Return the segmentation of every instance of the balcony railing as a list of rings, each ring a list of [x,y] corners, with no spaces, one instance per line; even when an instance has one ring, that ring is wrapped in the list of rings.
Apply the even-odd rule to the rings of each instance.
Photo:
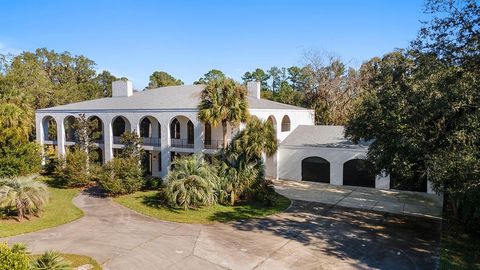
[[[149,146],[153,146],[157,147],[161,146],[161,140],[160,138],[148,137],[142,137],[143,141],[143,144]]]
[[[172,147],[183,148],[194,148],[194,142],[187,139],[173,139],[172,137],[171,141],[171,145]]]
[[[205,140],[204,143],[204,148],[207,149],[219,149],[223,148],[223,140]]]
[[[121,141],[121,137],[119,136],[113,136],[113,143],[116,144],[122,144]]]

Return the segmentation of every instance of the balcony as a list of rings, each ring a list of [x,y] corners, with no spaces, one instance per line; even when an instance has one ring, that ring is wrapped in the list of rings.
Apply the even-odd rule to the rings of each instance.
[[[213,149],[215,150],[223,148],[223,140],[205,140],[204,143],[204,148],[207,149]]]
[[[172,137],[171,142],[171,147],[182,148],[194,148],[194,144],[193,141],[186,139],[173,139]]]
[[[161,138],[147,137],[142,137],[143,143],[143,145],[149,146],[160,147],[161,145]]]

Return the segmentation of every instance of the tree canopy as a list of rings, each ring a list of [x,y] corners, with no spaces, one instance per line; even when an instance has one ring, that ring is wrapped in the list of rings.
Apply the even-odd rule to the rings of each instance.
[[[150,76],[150,80],[147,89],[151,89],[161,87],[170,86],[183,85],[183,82],[180,80],[175,78],[171,75],[166,72],[162,71],[156,71],[151,74]]]

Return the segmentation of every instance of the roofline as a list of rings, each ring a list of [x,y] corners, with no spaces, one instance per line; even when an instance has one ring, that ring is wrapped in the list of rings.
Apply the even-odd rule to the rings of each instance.
[[[279,148],[292,149],[296,149],[313,148],[332,149],[344,151],[351,151],[364,152],[362,153],[368,152],[368,148],[370,147],[353,148],[339,147],[330,147],[319,145],[320,146],[308,145],[287,145],[280,143]]]
[[[55,109],[45,108],[43,109],[39,109],[34,112],[37,113],[96,113],[100,112],[104,113],[113,112],[111,113],[126,112],[174,112],[178,111],[183,112],[197,112],[200,110],[197,108],[186,108],[164,109]],[[294,111],[292,112],[299,111],[309,111],[313,112],[315,110],[298,107],[299,109],[290,108],[288,109],[259,109],[249,108],[250,111]]]

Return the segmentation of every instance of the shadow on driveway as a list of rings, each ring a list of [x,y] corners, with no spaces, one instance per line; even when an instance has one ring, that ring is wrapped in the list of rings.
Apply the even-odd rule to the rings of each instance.
[[[293,201],[292,207],[286,212],[269,218],[240,221],[232,224],[236,229],[246,231],[266,231],[290,240],[309,246],[327,258],[333,258],[353,262],[360,269],[374,268],[379,269],[438,269],[441,221],[440,220],[392,214],[381,212],[355,209],[328,205],[315,202]]]

